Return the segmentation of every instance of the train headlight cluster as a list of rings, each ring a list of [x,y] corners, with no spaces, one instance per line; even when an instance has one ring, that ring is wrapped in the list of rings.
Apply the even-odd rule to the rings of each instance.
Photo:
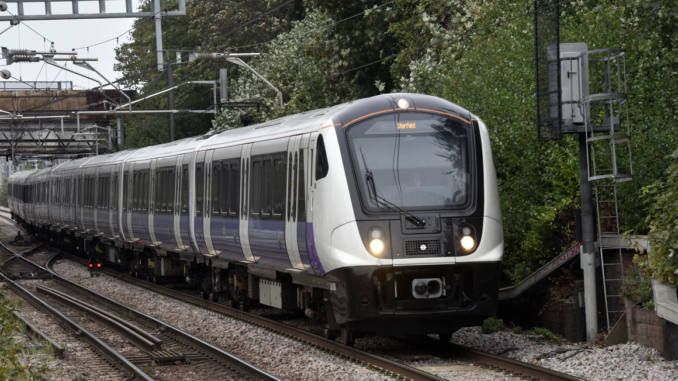
[[[382,229],[377,227],[373,227],[368,233],[368,238],[370,251],[374,254],[377,255],[381,254],[384,250],[385,246],[383,239],[384,239],[384,233]]]
[[[472,228],[468,226],[464,226],[461,230],[462,236],[460,243],[463,249],[467,251],[474,249],[475,245],[475,241],[473,237],[473,230]]]

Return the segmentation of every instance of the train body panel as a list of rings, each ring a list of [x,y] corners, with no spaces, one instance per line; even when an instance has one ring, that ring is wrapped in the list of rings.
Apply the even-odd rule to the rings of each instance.
[[[106,260],[127,267],[132,273],[150,280],[168,276],[183,277],[213,299],[221,295],[242,306],[259,300],[259,291],[279,286],[283,296],[282,308],[300,308],[312,317],[326,319],[329,331],[344,328],[359,331],[391,332],[404,323],[413,333],[445,333],[482,320],[496,311],[499,269],[503,253],[503,230],[496,176],[488,131],[484,123],[468,111],[440,98],[413,94],[389,94],[286,117],[251,126],[144,148],[77,160],[44,170],[16,172],[10,179],[9,205],[16,217],[42,231],[55,231],[59,243],[88,255],[106,255]]]

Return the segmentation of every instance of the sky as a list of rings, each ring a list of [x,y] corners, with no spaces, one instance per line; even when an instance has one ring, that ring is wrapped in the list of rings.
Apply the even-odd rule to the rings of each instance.
[[[113,69],[116,62],[114,48],[120,44],[129,41],[129,33],[125,33],[131,29],[135,18],[67,20],[39,21],[23,21],[0,36],[0,46],[12,49],[29,49],[39,51],[48,51],[51,43],[29,29],[27,25],[46,38],[53,41],[56,50],[69,52],[76,48],[79,57],[99,58],[97,62],[89,62],[108,79],[113,81],[122,75]],[[36,63],[15,63],[5,67],[5,59],[0,59],[0,69],[10,70],[13,77],[28,81],[72,81],[75,90],[95,87],[97,83],[82,77],[58,69],[42,62]],[[79,13],[99,13],[98,1],[79,1]],[[24,3],[24,11],[25,15],[36,14],[44,14],[44,3]],[[106,13],[125,12],[125,0],[117,1],[106,1]],[[52,3],[52,14],[70,14],[72,9],[70,2]],[[8,3],[9,11],[13,14],[17,14],[17,3]],[[87,75],[87,70],[68,64],[67,67]],[[93,45],[116,37],[124,33],[117,41],[113,40],[97,46]],[[10,22],[0,22],[0,32],[8,27]],[[138,8],[139,0],[133,0],[134,9]],[[90,76],[100,80],[95,73],[90,72]],[[63,66],[64,62],[56,62]]]

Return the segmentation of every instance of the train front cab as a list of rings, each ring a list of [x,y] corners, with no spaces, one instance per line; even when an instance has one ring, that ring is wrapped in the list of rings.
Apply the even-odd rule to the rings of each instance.
[[[326,276],[329,281],[329,328],[345,327],[352,332],[369,331],[377,333],[425,334],[434,333],[448,335],[462,327],[476,325],[497,312],[500,266],[503,250],[503,234],[496,178],[488,132],[483,122],[457,106],[438,98],[406,95],[408,107],[393,107],[394,111],[362,118],[359,110],[350,115],[341,115],[342,126],[336,130],[356,221],[354,227],[339,226],[332,234],[332,261],[336,262]],[[342,258],[364,250],[377,259],[377,265],[341,266]],[[384,102],[385,98],[373,98],[375,102]],[[379,109],[379,105],[370,105],[370,109]],[[421,105],[416,109],[414,99]],[[400,100],[396,94],[392,102]],[[389,109],[385,103],[380,109]]]

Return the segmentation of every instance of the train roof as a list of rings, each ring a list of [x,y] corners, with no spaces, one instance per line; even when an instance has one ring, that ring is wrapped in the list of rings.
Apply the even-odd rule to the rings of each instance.
[[[314,132],[325,127],[330,127],[339,123],[346,124],[355,121],[354,116],[363,117],[377,110],[393,111],[398,110],[397,100],[403,98],[410,102],[413,109],[417,109],[416,104],[425,104],[428,111],[437,110],[450,115],[456,115],[469,122],[474,116],[467,110],[449,101],[436,97],[427,95],[406,93],[391,93],[349,102],[329,107],[286,116],[250,126],[217,132],[209,132],[203,135],[147,147],[127,150],[109,154],[84,158],[64,163],[48,170],[57,172],[80,168],[94,167],[104,164],[116,164],[124,161],[133,162],[178,155],[192,152],[255,142]]]

